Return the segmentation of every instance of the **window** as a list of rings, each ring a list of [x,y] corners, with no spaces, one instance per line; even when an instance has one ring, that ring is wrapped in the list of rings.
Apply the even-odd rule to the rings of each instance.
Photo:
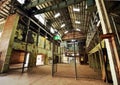
[[[20,4],[24,4],[25,0],[17,0]]]
[[[43,24],[46,25],[45,18],[44,14],[38,14],[34,16]]]

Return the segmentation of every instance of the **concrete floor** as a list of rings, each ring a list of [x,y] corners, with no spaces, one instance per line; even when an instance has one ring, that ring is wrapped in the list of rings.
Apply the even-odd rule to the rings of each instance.
[[[36,67],[31,69],[31,70],[22,74],[20,69],[18,70],[12,70],[6,74],[1,74],[0,77],[0,85],[109,85],[111,84],[107,84],[102,81],[101,78],[100,74],[99,74],[95,72],[90,68],[88,67],[90,66],[84,65],[77,65],[78,75],[77,81],[76,79],[75,81],[74,67],[73,69],[74,65],[70,64],[60,64],[56,67],[58,68],[57,72],[56,72],[54,77],[51,76],[51,66],[49,65]]]

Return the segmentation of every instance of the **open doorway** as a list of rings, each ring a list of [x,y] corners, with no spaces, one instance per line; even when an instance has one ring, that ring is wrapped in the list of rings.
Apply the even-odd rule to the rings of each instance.
[[[29,61],[29,55],[31,54],[27,53],[26,60],[25,57],[25,52],[24,51],[14,50],[13,50],[11,55],[9,68],[12,69],[22,69],[24,60],[25,59],[25,66],[27,69]]]
[[[40,55],[37,55],[36,62],[36,66],[40,65],[44,65],[44,56],[42,54],[38,54]]]

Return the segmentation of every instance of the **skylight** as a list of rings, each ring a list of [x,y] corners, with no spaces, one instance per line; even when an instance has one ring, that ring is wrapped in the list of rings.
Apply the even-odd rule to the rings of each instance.
[[[75,21],[76,24],[80,24],[82,22],[79,21]]]
[[[61,28],[65,26],[65,24],[63,24],[62,23]]]
[[[45,25],[46,23],[45,24],[45,19],[43,14],[38,14],[34,16],[41,22],[41,23]]]
[[[79,12],[81,10],[78,8],[73,8],[73,11]]]
[[[55,32],[55,31],[51,26],[50,31],[50,32],[54,34]]]
[[[17,0],[20,4],[24,4],[25,2],[25,0]]]
[[[56,18],[60,16],[60,13],[57,13],[57,15],[56,13],[54,17]]]

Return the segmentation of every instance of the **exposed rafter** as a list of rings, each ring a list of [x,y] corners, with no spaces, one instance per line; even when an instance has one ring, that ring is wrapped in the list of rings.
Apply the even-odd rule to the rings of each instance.
[[[54,0],[31,0],[31,2],[29,4],[25,5],[25,8],[29,9],[38,5],[45,4],[43,3],[49,2]]]
[[[87,37],[84,35],[85,34],[78,31],[71,31],[73,32],[68,32],[68,33],[63,35],[62,38],[64,40],[79,39],[80,40],[81,39],[85,39]]]
[[[58,4],[53,5],[49,7],[39,10],[34,11],[33,14],[38,14],[47,12],[55,10],[58,10],[66,7],[70,5],[79,3],[85,0],[66,0],[68,1],[64,1]]]

